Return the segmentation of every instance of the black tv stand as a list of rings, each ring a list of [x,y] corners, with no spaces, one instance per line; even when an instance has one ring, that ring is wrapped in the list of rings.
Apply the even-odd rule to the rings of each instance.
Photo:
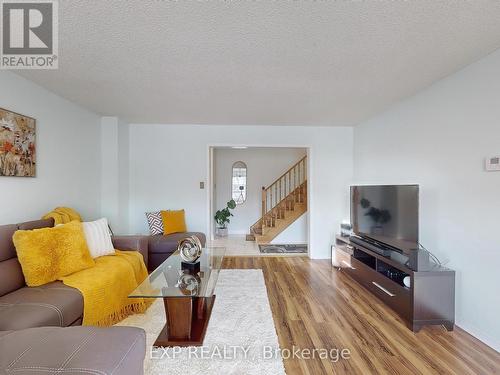
[[[392,249],[376,241],[366,238],[352,236],[350,240],[351,240],[352,243],[356,243],[366,247],[373,251],[374,251],[384,256],[390,256],[392,251],[394,251],[397,249]]]
[[[343,269],[348,275],[364,287],[397,313],[412,331],[418,332],[423,325],[444,325],[447,330],[453,330],[455,309],[455,271],[433,264],[427,271],[418,271],[410,268],[407,264],[406,255],[394,250],[382,249],[374,250],[371,244],[360,241],[358,237],[352,237],[349,241],[350,257],[349,261]],[[409,287],[404,284],[405,277],[409,277],[410,281]]]

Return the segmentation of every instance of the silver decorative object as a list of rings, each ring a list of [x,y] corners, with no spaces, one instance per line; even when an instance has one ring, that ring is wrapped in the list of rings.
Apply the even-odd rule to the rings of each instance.
[[[191,236],[181,240],[178,245],[179,254],[184,262],[189,263],[195,263],[199,259],[202,254],[202,245],[199,239],[195,236]]]
[[[201,280],[199,276],[186,273],[182,273],[179,277],[178,281],[176,285],[179,288],[183,295],[193,296],[194,295],[198,295],[200,286]]]

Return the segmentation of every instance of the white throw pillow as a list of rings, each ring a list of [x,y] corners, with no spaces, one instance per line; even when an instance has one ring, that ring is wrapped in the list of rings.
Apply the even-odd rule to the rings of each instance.
[[[114,246],[112,242],[107,219],[103,218],[92,222],[82,222],[84,232],[91,257],[95,258],[106,255],[115,254]]]

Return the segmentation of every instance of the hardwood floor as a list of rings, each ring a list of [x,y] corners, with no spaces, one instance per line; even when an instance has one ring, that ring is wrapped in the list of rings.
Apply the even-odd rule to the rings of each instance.
[[[224,268],[235,269],[263,269],[270,302],[281,348],[320,349],[349,349],[351,357],[334,362],[329,359],[284,359],[287,375],[304,374],[425,374],[500,374],[500,354],[482,343],[458,327],[451,333],[440,327],[426,327],[416,335],[408,329],[395,313],[343,273],[332,268],[329,261],[319,261],[301,257],[227,257],[224,262]]]

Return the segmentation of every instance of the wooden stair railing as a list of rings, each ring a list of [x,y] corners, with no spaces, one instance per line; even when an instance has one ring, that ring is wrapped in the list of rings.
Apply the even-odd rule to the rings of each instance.
[[[277,219],[284,219],[286,211],[293,211],[296,203],[307,203],[307,156],[305,156],[284,173],[268,187],[262,187],[262,199],[261,218],[251,226],[250,231],[251,235],[263,235],[264,227],[275,227]]]

